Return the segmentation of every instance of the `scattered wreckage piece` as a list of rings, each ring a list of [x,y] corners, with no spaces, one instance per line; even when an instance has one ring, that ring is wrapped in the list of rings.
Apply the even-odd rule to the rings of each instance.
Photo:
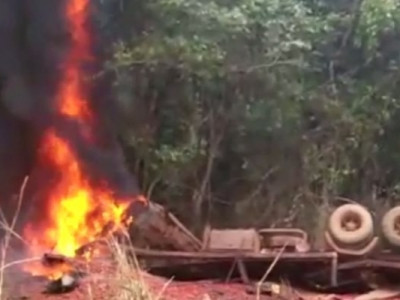
[[[249,294],[257,294],[258,290],[261,294],[266,295],[272,295],[274,291],[275,285],[275,283],[271,282],[266,282],[262,284],[259,289],[258,289],[256,285],[248,285],[246,288],[246,292]]]
[[[76,274],[64,274],[59,278],[55,280],[51,280],[47,285],[44,292],[46,294],[58,294],[67,293],[73,291],[75,288],[79,286],[79,282],[78,277]]]
[[[246,293],[253,295],[257,295],[259,293],[262,295],[267,295],[275,298],[272,299],[288,300],[301,300],[305,299],[294,289],[287,283],[285,283],[265,282],[258,289],[257,285],[248,285],[246,289]]]
[[[80,279],[87,274],[83,271],[85,263],[80,257],[74,258],[67,257],[63,255],[55,253],[45,253],[42,258],[41,262],[42,266],[48,269],[50,275],[52,270],[63,273],[56,278],[49,279],[49,281],[43,293],[48,294],[58,294],[67,293],[73,291],[79,284]]]

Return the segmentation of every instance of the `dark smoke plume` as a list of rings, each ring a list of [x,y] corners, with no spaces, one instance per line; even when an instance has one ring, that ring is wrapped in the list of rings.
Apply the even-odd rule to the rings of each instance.
[[[96,130],[96,145],[88,144],[82,134],[82,124],[59,115],[55,110],[55,97],[62,73],[63,64],[71,43],[71,36],[64,15],[66,0],[0,0],[0,165],[0,202],[4,210],[9,210],[13,203],[11,195],[17,193],[24,176],[30,172],[29,190],[24,209],[26,217],[30,220],[41,217],[44,198],[36,191],[45,189],[57,175],[39,168],[36,162],[36,148],[44,131],[51,127],[73,148],[93,182],[107,181],[111,188],[120,196],[135,196],[139,192],[135,180],[125,167],[123,155],[112,128],[107,120],[112,119],[112,102],[104,91],[106,82],[88,84],[91,104],[97,117]],[[100,68],[101,60],[83,67],[93,73]],[[99,39],[92,21],[88,20],[92,29],[94,41]],[[97,56],[100,47],[93,47]]]

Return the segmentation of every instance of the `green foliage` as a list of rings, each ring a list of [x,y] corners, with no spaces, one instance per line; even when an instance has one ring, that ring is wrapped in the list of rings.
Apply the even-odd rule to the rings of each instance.
[[[124,1],[104,0],[99,2],[103,27],[114,39],[110,59],[105,65],[105,70],[115,75],[115,95],[121,110],[121,135],[128,159],[144,190],[149,191],[155,200],[167,203],[185,220],[194,223],[210,219],[217,224],[254,224],[258,226],[294,223],[305,224],[301,217],[324,201],[339,196],[352,197],[369,205],[378,197],[396,197],[400,180],[400,162],[396,121],[399,114],[399,87],[400,43],[397,38],[400,31],[400,4],[394,0],[329,1],[325,0],[152,0]],[[227,214],[226,218],[220,219],[222,213]]]
[[[359,44],[364,43],[364,45],[369,52],[373,52],[376,51],[379,44],[379,39],[386,33],[392,32],[398,28],[400,20],[400,3],[395,0],[364,0],[361,8],[362,12],[360,20],[360,24],[358,29],[359,33]]]

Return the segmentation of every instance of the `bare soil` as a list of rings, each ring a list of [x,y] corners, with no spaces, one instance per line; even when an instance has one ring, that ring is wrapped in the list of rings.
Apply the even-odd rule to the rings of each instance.
[[[6,283],[5,297],[0,299],[16,300],[21,299],[37,300],[48,299],[60,300],[107,299],[107,300],[120,299],[118,295],[123,283],[117,277],[116,268],[110,260],[97,260],[90,263],[87,267],[87,275],[80,281],[80,285],[70,293],[53,295],[48,295],[43,293],[47,283],[46,279],[35,277],[25,274],[18,270],[13,270],[7,274]],[[221,283],[213,281],[181,282],[172,281],[143,272],[132,272],[132,278],[141,278],[147,287],[152,291],[155,296],[163,290],[161,300],[254,300],[257,296],[246,293],[246,285],[235,283]],[[343,296],[325,295],[317,294],[301,291],[297,291],[291,295],[287,295],[280,297],[261,296],[259,300],[295,300],[299,299],[310,300],[353,300],[356,296],[349,295]],[[139,300],[148,300],[144,298]]]
[[[48,282],[46,279],[23,274],[20,270],[13,270],[7,273],[6,283],[5,298],[10,300],[23,299],[35,300],[44,299],[52,299],[56,300],[61,299],[71,300],[90,299],[118,299],[118,291],[124,283],[120,282],[117,277],[115,268],[110,261],[104,260],[96,260],[88,265],[88,275],[81,279],[79,286],[70,293],[51,295],[43,293]],[[240,284],[225,284],[208,281],[194,282],[175,282],[143,272],[139,274],[132,272],[132,278],[136,278],[143,281],[148,288],[155,296],[162,292],[161,300],[212,300],[216,299],[225,300],[241,300],[254,299],[255,295],[249,295],[246,293],[245,286]],[[266,300],[272,299],[264,295],[261,299]]]

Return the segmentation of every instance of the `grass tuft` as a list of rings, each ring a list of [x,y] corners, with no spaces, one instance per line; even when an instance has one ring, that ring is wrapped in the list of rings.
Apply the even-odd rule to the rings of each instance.
[[[144,279],[138,262],[136,258],[129,249],[133,249],[131,241],[128,233],[124,231],[124,235],[126,243],[122,244],[113,237],[109,242],[109,246],[113,256],[116,268],[114,280],[114,284],[118,287],[117,292],[114,299],[123,300],[161,300],[165,290],[169,284],[169,281],[165,284],[159,293],[155,295],[151,292]]]

